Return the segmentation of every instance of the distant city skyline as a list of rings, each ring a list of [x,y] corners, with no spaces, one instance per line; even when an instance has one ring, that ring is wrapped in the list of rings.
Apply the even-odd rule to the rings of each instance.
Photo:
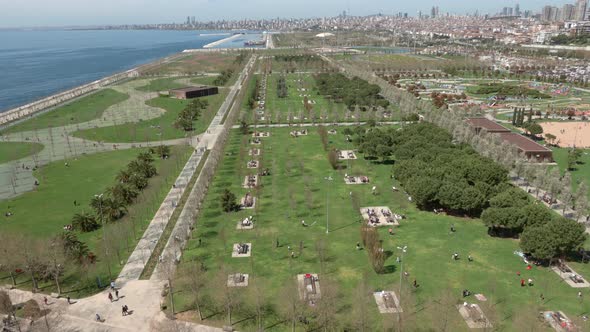
[[[518,3],[520,11],[531,10],[538,14],[546,5],[560,7],[566,4],[574,4],[577,0],[555,0],[551,1],[527,0],[516,1],[508,0],[491,1],[475,0],[468,1],[446,0],[435,1],[419,0],[408,2],[385,0],[362,1],[358,0],[301,0],[297,1],[273,0],[118,0],[85,1],[73,0],[60,0],[48,1],[36,0],[18,1],[0,0],[0,28],[19,27],[106,25],[185,22],[187,16],[195,16],[197,21],[233,20],[240,19],[291,18],[325,17],[336,16],[346,10],[351,15],[389,14],[406,13],[410,16],[416,16],[419,11],[426,15],[430,14],[433,7],[439,7],[439,16],[449,12],[455,14],[471,14],[477,11],[481,14],[490,14],[501,13],[504,7],[515,8]]]

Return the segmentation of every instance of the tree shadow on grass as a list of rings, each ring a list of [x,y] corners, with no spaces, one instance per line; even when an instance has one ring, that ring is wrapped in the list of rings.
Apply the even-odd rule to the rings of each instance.
[[[206,231],[208,232],[203,232],[201,235],[202,238],[209,238],[214,237],[218,235],[218,232],[216,231]]]
[[[397,269],[398,268],[394,265],[388,265],[383,268],[383,272],[380,274],[389,274],[394,273]]]
[[[358,225],[358,221],[353,221],[355,222],[346,225],[331,229],[330,232],[330,233],[338,231],[355,225]]]

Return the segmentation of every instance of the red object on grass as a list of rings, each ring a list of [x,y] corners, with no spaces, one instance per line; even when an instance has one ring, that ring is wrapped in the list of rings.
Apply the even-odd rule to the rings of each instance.
[[[305,274],[305,278],[310,278],[313,276],[310,274]]]

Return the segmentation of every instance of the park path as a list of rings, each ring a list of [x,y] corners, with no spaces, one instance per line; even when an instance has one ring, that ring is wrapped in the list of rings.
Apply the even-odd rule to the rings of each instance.
[[[32,168],[46,165],[55,161],[73,159],[80,155],[141,147],[146,147],[164,144],[169,145],[189,144],[194,146],[198,139],[194,137],[159,141],[124,143],[104,143],[73,137],[73,133],[79,130],[112,126],[127,123],[134,123],[159,117],[166,112],[162,109],[149,106],[144,102],[156,97],[157,93],[140,91],[136,89],[149,83],[148,79],[135,80],[111,87],[113,90],[130,95],[128,99],[120,103],[108,107],[101,118],[78,124],[67,125],[59,127],[12,133],[0,137],[0,142],[26,142],[43,144],[44,148],[37,154],[6,163],[0,164],[0,200],[14,197],[34,189],[36,180],[33,176]]]
[[[108,299],[110,288],[85,299],[72,299],[75,303],[69,306],[64,299],[50,299],[57,304],[48,316],[48,322],[53,330],[66,331],[114,331],[188,331],[217,332],[222,330],[218,328],[180,321],[171,321],[162,313],[160,306],[166,300],[162,296],[162,290],[165,284],[166,276],[162,276],[160,262],[150,280],[138,280],[145,266],[173,213],[179,200],[203,156],[204,152],[215,144],[223,128],[222,121],[242,87],[240,78],[230,92],[205,133],[199,136],[199,140],[192,140],[195,150],[144,233],[115,282],[119,292],[120,299],[111,303]],[[42,305],[44,295],[20,290],[9,290],[9,294],[14,303],[21,303],[32,298]],[[192,222],[186,215],[191,207],[185,204],[177,226]],[[121,305],[127,305],[134,314],[127,316],[121,316]],[[255,63],[253,57],[240,74],[241,79]],[[169,244],[173,241],[171,236],[164,250],[165,254],[176,251]],[[96,313],[103,318],[104,322],[95,322]]]

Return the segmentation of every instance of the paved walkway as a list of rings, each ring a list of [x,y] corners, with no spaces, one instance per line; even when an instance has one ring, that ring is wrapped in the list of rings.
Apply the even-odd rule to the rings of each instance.
[[[233,87],[206,132],[197,139],[189,141],[196,149],[168,194],[116,280],[116,285],[119,290],[120,299],[111,303],[108,299],[109,289],[85,299],[73,299],[74,304],[68,305],[65,299],[51,299],[50,310],[47,321],[52,331],[201,331],[206,332],[221,331],[221,329],[185,322],[169,321],[159,308],[166,299],[160,295],[165,283],[160,273],[155,273],[151,280],[138,280],[145,266],[173,213],[179,200],[203,156],[203,152],[214,144],[223,126],[221,122],[241,88],[241,78]],[[32,298],[41,304],[45,295],[19,290],[8,290],[14,303],[22,303]],[[186,225],[190,221],[186,217],[187,210],[191,208],[186,206],[183,210],[184,216],[177,225]],[[126,304],[133,313],[128,316],[122,316],[121,306]],[[19,136],[9,135],[7,141],[20,141],[18,137],[27,137],[19,132]],[[37,321],[35,330],[46,330],[45,325]],[[180,144],[188,140],[183,139],[165,142]],[[120,144],[117,148],[130,148],[132,144]],[[99,323],[94,318],[98,313],[104,321]],[[58,160],[64,158],[66,154],[60,155],[56,153],[54,157]],[[245,68],[249,69],[254,64],[252,59]],[[65,137],[68,137],[69,129],[64,129]],[[53,133],[49,132],[47,137],[56,137]],[[62,152],[68,151],[61,144]],[[94,148],[99,149],[103,146],[98,144]],[[169,245],[166,249],[171,250]]]
[[[129,99],[117,104],[113,105],[106,109],[101,118],[82,123],[52,128],[48,128],[31,131],[26,131],[0,136],[0,141],[39,143],[44,145],[44,149],[35,155],[0,165],[0,200],[17,196],[25,192],[33,190],[35,181],[32,172],[33,166],[42,166],[55,161],[66,160],[85,154],[90,154],[121,149],[127,149],[139,147],[154,146],[162,144],[173,145],[184,144],[194,144],[194,138],[187,138],[148,142],[120,143],[104,143],[73,137],[73,133],[82,129],[91,129],[129,123],[136,123],[141,121],[159,117],[166,112],[162,109],[149,106],[144,102],[156,97],[158,93],[144,92],[135,89],[149,83],[149,79],[133,80],[110,88],[129,95]]]

